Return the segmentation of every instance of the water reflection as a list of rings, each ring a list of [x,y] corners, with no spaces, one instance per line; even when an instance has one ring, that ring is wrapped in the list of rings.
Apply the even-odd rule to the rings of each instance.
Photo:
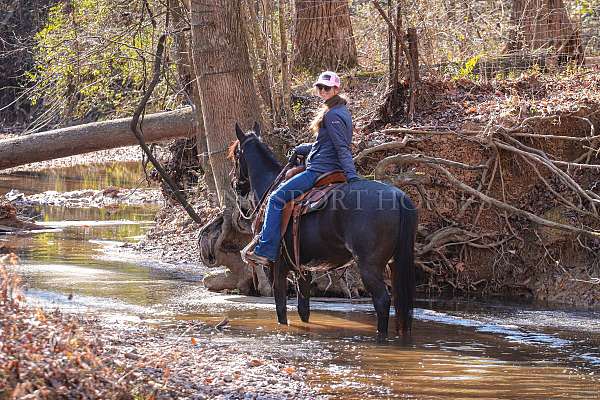
[[[123,188],[148,187],[144,177],[143,165],[137,162],[122,162],[118,163],[82,165],[37,171],[19,171],[8,174],[0,174],[0,195],[3,195],[12,189],[18,190],[26,194],[32,194],[50,191],[65,192],[86,189],[102,189],[112,186]]]
[[[62,207],[45,206],[40,208],[44,215],[45,225],[59,228],[59,230],[24,236],[10,236],[0,237],[0,241],[11,248],[16,248],[22,264],[18,267],[28,286],[39,290],[75,296],[92,296],[97,306],[101,306],[101,299],[117,299],[134,305],[150,305],[161,304],[174,295],[181,282],[174,279],[171,274],[155,268],[149,268],[135,263],[116,260],[108,262],[102,258],[102,251],[105,243],[133,243],[153,225],[153,219],[156,207],[144,207],[122,206],[109,213],[105,210],[93,208],[70,209]]]

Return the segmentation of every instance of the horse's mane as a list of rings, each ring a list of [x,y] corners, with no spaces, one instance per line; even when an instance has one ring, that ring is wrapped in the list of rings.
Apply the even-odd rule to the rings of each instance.
[[[268,160],[279,168],[281,168],[281,165],[279,161],[269,147],[261,140],[259,140],[259,146]]]
[[[239,146],[239,140],[234,140],[229,146],[227,152],[227,159],[232,160],[230,161],[235,161],[236,152]]]

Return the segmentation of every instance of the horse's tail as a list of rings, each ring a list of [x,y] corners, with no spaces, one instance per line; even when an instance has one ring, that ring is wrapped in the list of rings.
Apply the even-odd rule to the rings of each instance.
[[[391,270],[392,276],[392,290],[394,305],[396,313],[396,333],[401,329],[403,335],[410,332],[412,323],[413,311],[413,306],[415,294],[415,285],[414,247],[416,231],[418,222],[418,216],[416,208],[408,196],[403,193],[398,198],[400,210],[400,229],[392,266]]]

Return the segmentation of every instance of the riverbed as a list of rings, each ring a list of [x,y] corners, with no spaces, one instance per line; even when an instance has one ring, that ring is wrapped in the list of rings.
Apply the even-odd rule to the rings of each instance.
[[[217,333],[224,343],[253,346],[255,352],[307,371],[306,382],[320,395],[346,399],[385,398],[455,399],[460,398],[576,398],[583,399],[600,398],[600,313],[595,311],[551,308],[537,305],[502,302],[479,302],[466,299],[448,300],[419,297],[411,339],[392,338],[387,344],[377,344],[374,340],[375,317],[373,307],[367,299],[344,300],[316,299],[311,302],[311,323],[301,323],[291,305],[289,327],[276,324],[273,300],[207,292],[200,281],[208,271],[203,265],[187,265],[183,268],[136,252],[132,247],[151,227],[160,204],[139,206],[131,205],[112,208],[80,208],[39,205],[47,231],[25,235],[0,236],[0,244],[17,249],[22,262],[18,268],[25,280],[29,305],[50,309],[59,308],[65,312],[97,316],[106,323],[130,325],[143,324],[168,332],[182,322],[195,321],[209,326],[224,325]],[[109,186],[131,189],[142,185],[140,168],[132,163],[110,167],[94,166],[0,176],[0,195],[11,189],[32,193],[105,188]],[[281,392],[281,399],[291,395]]]

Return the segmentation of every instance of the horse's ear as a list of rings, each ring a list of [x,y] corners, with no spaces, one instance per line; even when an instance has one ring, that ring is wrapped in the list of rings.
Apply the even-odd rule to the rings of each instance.
[[[243,131],[237,122],[236,121],[235,127],[237,139],[241,142],[240,143],[244,141],[245,137],[245,135]]]
[[[260,124],[258,122],[254,122],[254,125],[253,130],[257,137],[260,137],[261,133],[261,131]]]

